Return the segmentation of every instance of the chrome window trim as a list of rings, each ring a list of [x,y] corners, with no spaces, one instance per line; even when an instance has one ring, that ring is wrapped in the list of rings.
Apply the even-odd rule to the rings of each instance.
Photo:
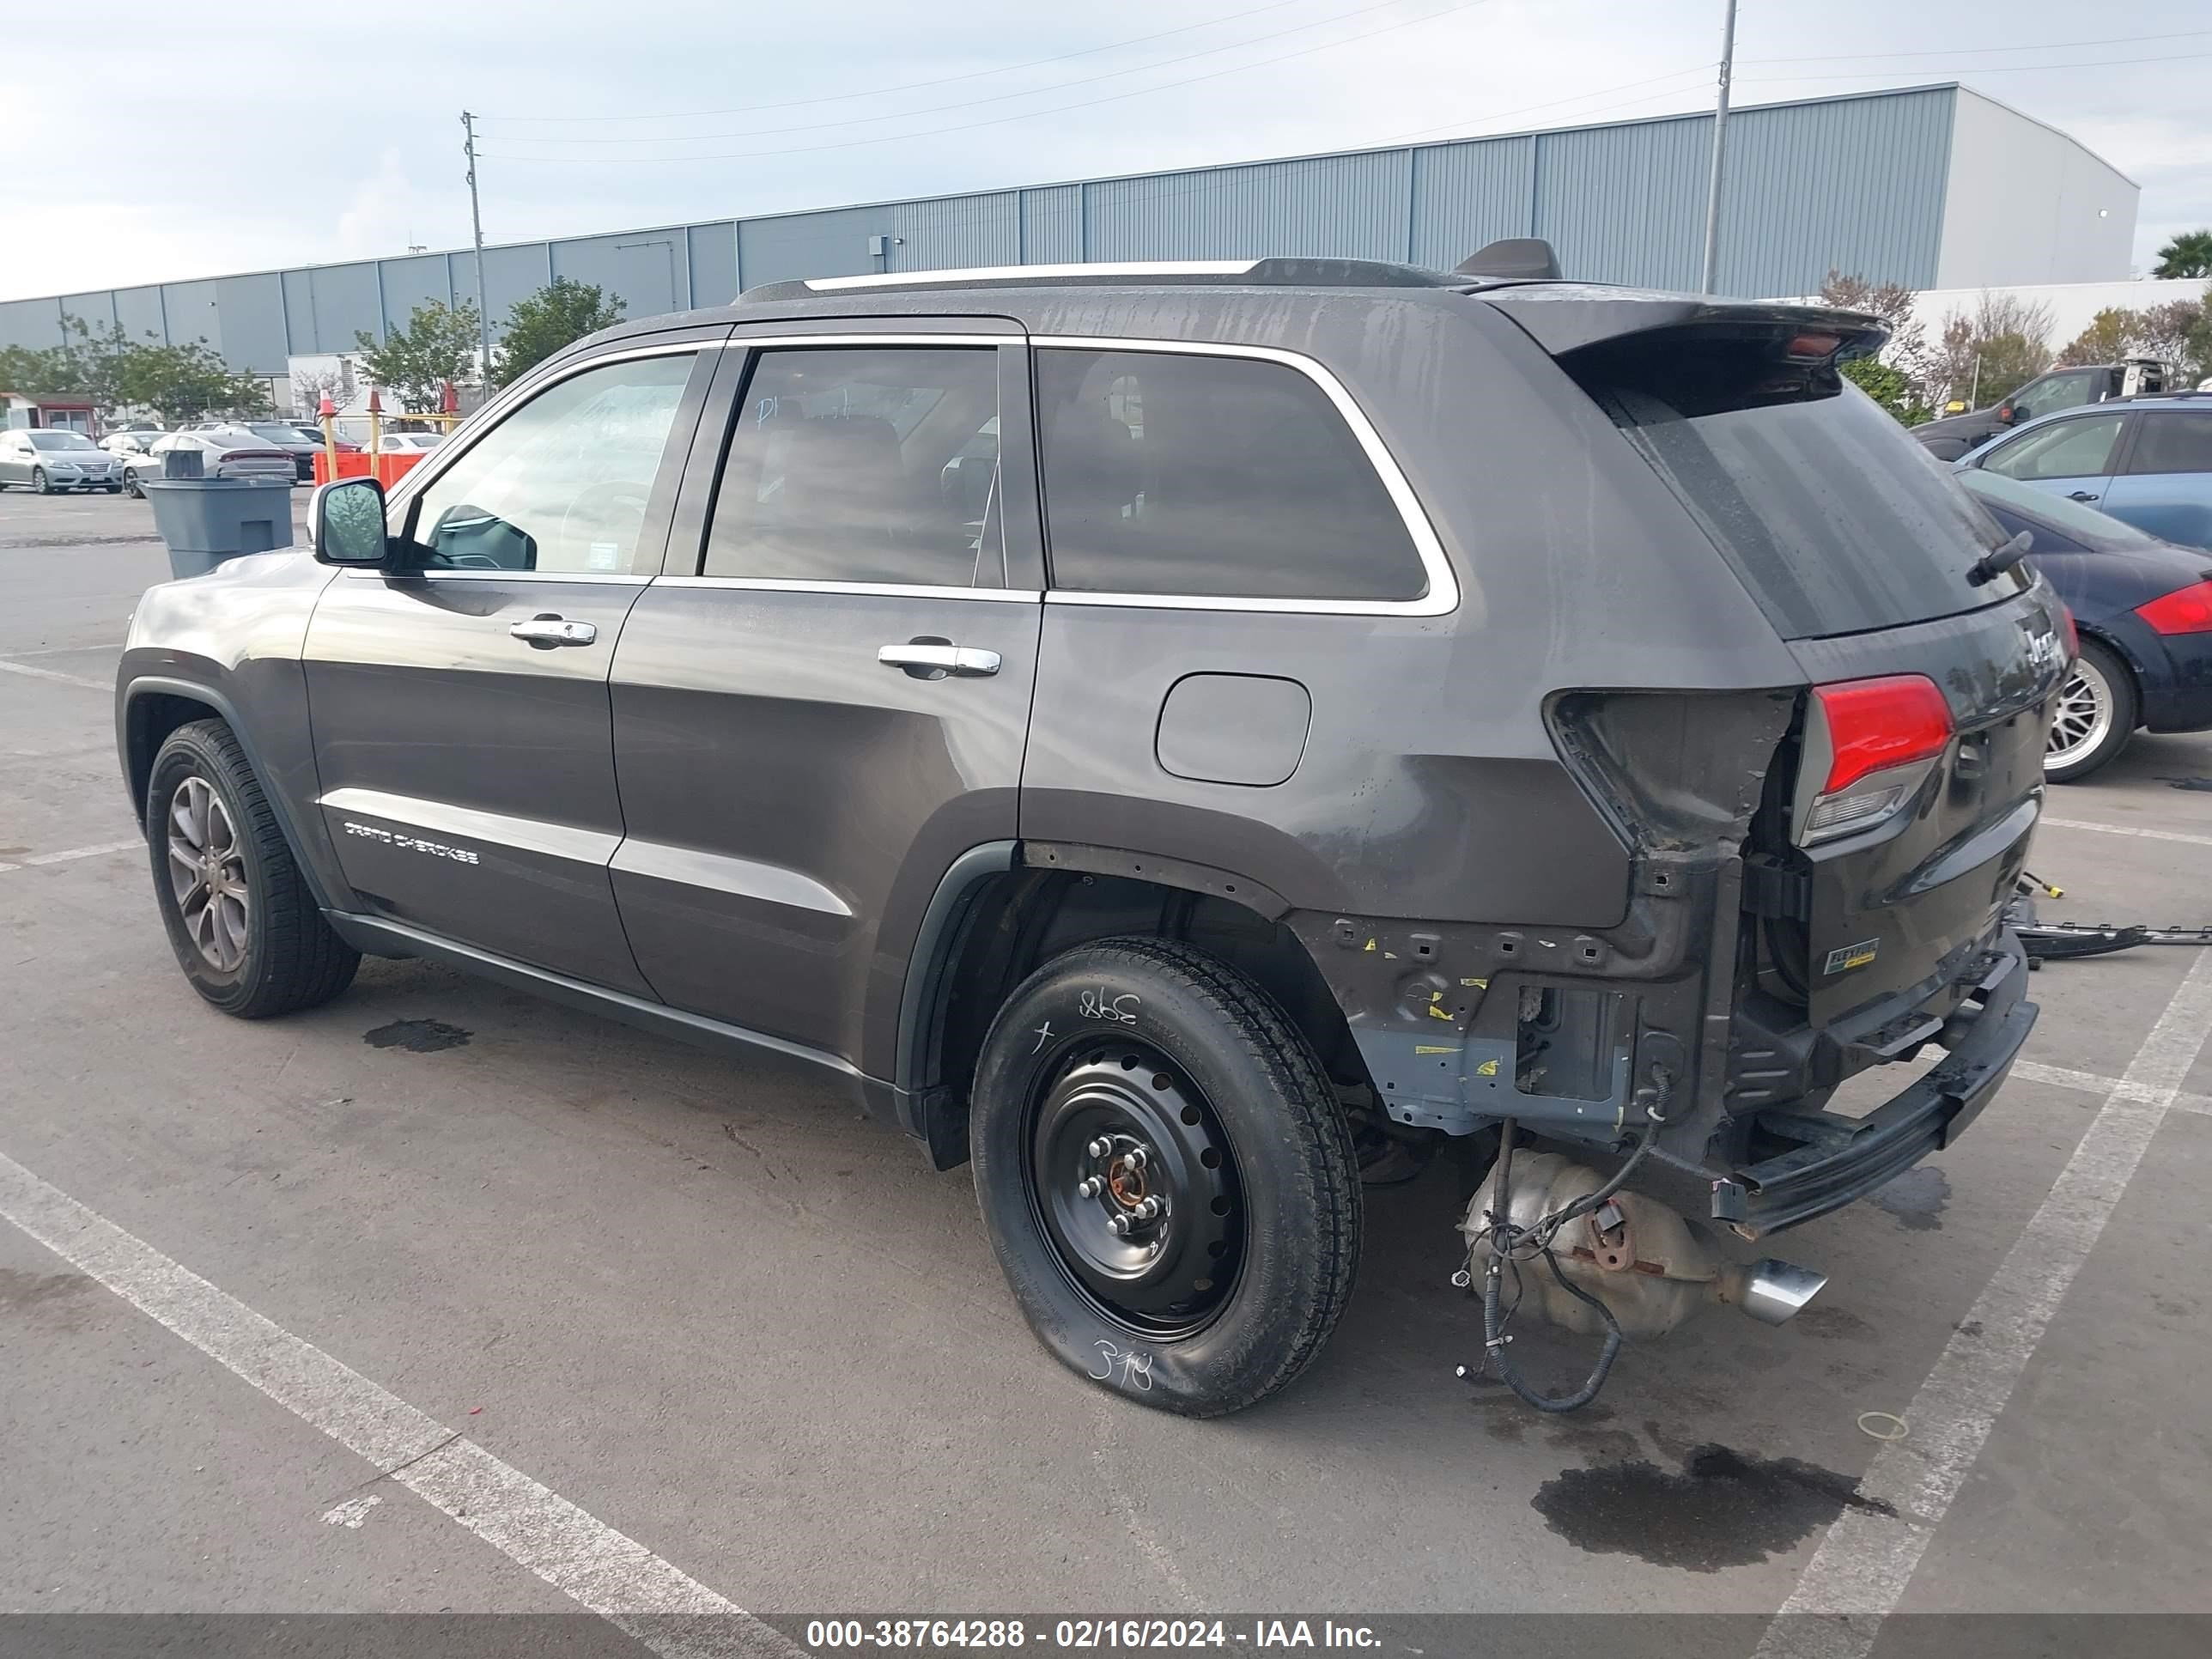
[[[388,571],[374,568],[342,568],[342,573],[350,579],[390,582],[499,581],[526,583],[577,583],[605,586],[644,587],[654,579],[647,574],[574,573],[567,574],[541,571],[436,568],[428,569]]]
[[[720,349],[804,346],[984,346],[995,347],[1025,344],[1028,337],[1021,332],[990,334],[915,332],[902,330],[872,332],[739,334],[721,343]]]
[[[928,585],[789,579],[743,578],[696,575],[663,575],[653,584],[658,586],[702,589],[728,589],[758,592],[854,594],[895,598],[964,599],[1036,604],[1045,597],[1040,591]]]
[[[1249,273],[1261,261],[1257,259],[1060,264],[960,268],[882,273],[804,280],[810,291],[823,292],[909,285],[936,285],[966,282],[1083,276],[1236,275]]]
[[[1316,360],[1285,349],[1239,343],[1166,340],[1113,336],[1035,335],[1028,339],[1031,347],[1209,356],[1273,362],[1295,369],[1319,386],[1345,421],[1398,511],[1424,569],[1427,590],[1417,599],[1395,601],[1134,593],[1048,589],[1046,603],[1119,607],[1355,616],[1436,617],[1452,613],[1461,604],[1460,585],[1439,538],[1405,475],[1366,414],[1332,371]],[[1044,471],[1040,443],[1039,475]]]

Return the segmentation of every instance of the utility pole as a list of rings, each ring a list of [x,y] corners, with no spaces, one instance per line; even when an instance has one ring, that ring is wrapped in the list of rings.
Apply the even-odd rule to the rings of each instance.
[[[1721,205],[1724,164],[1725,130],[1729,109],[1737,0],[1724,0],[1724,21],[1722,55],[1719,65],[1715,121],[1712,142],[1708,202],[1702,263],[1701,292],[1711,295],[1717,289]]]
[[[472,112],[464,110],[460,117],[465,133],[465,151],[468,162],[466,179],[470,191],[478,305],[482,380],[488,394],[490,372],[489,317],[483,241],[480,212]]]

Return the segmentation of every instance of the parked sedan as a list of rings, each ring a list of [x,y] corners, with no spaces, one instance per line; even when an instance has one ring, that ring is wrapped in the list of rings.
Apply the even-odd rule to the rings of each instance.
[[[15,429],[0,431],[0,489],[20,484],[42,495],[63,490],[101,489],[112,492],[119,488],[113,458],[82,433],[59,428]]]
[[[122,486],[127,494],[139,496],[143,478],[161,477],[166,454],[175,449],[198,449],[202,454],[203,476],[235,480],[293,483],[298,477],[292,455],[243,427],[221,427],[164,434],[145,454],[131,457],[125,464]]]
[[[131,455],[145,453],[155,441],[166,434],[161,428],[133,427],[111,432],[100,441],[100,447],[113,458],[114,470],[119,478],[125,463]]]
[[[2187,392],[2120,399],[2037,419],[1965,456],[1960,469],[1991,471],[2111,515],[2162,540],[2212,550],[2212,395]]]
[[[410,454],[419,456],[439,447],[444,441],[444,434],[436,433],[399,432],[383,434],[379,441],[379,453],[388,454]]]
[[[2139,726],[2159,733],[2212,729],[2212,556],[2163,542],[2118,519],[1990,470],[1961,470],[1959,479],[2008,532],[2030,535],[2030,560],[2067,603],[2081,636],[2081,654],[2063,690],[2045,751],[2045,775],[2056,783],[2086,777],[2116,757]]]

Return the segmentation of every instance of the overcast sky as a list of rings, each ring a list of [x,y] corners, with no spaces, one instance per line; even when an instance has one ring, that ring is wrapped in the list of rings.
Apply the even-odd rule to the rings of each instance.
[[[1722,0],[812,0],[799,5],[639,0],[466,0],[394,8],[231,1],[216,8],[33,9],[36,27],[9,29],[0,72],[11,160],[0,169],[0,299],[467,244],[459,109],[482,113],[484,235],[495,241],[1709,107]],[[1739,24],[1737,100],[1749,103],[1956,78],[2075,136],[2142,185],[2137,267],[2172,233],[2212,222],[2212,9],[2204,0],[1743,0]],[[1838,56],[1844,38],[1891,55]]]

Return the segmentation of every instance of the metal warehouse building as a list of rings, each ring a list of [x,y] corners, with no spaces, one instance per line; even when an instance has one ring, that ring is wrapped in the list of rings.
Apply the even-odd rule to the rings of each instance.
[[[1507,235],[1545,237],[1571,277],[1683,289],[1698,283],[1712,117],[1705,113],[665,227],[486,248],[489,307],[495,326],[512,303],[559,276],[603,286],[636,316],[727,301],[744,288],[789,278],[1008,264],[1286,255],[1362,257],[1449,268],[1480,245]],[[2069,137],[1956,83],[1739,108],[1729,119],[1720,288],[1735,295],[1775,296],[1814,293],[1830,269],[1921,289],[2118,279],[2128,275],[2139,187]],[[477,291],[473,253],[462,250],[0,302],[0,343],[43,347],[60,342],[64,315],[175,342],[204,337],[237,369],[283,375],[291,357],[353,350],[356,330],[381,335],[425,301],[471,300]]]

